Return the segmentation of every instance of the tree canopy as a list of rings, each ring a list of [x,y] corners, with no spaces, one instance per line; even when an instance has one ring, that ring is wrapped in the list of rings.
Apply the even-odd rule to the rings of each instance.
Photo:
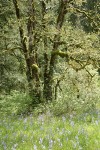
[[[0,5],[0,56],[1,84],[2,92],[4,91],[9,92],[13,89],[19,90],[28,91],[33,100],[33,105],[39,103],[51,101],[57,98],[62,91],[63,90],[69,90],[64,87],[64,82],[69,86],[70,84],[73,91],[75,86],[76,95],[78,99],[82,94],[82,87],[84,84],[84,88],[92,87],[91,82],[95,77],[98,78],[96,73],[98,69],[100,75],[100,39],[100,4],[99,0],[34,0],[4,0],[6,1],[1,0]]]

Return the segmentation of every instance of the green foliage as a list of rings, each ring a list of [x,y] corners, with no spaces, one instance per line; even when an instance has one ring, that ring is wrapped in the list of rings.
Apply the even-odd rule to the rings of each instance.
[[[89,74],[87,71],[83,70],[77,72],[71,68],[68,69],[64,72],[65,67],[63,63],[60,69],[58,74],[55,74],[56,78],[54,78],[54,82],[55,88],[57,84],[56,79],[59,81],[60,81],[58,87],[57,86],[57,91],[56,100],[52,100],[54,101],[49,103],[40,105],[35,109],[37,113],[37,114],[42,113],[46,113],[46,111],[50,111],[53,114],[59,116],[63,114],[70,113],[79,113],[92,111],[96,109],[100,102],[100,91],[99,78],[97,74],[96,70],[92,70],[92,66],[88,66],[87,69],[89,70]],[[60,76],[61,72],[63,75],[64,76]],[[92,76],[93,74],[93,78]],[[58,66],[57,67],[58,69]]]
[[[81,21],[80,20],[82,26],[83,26],[85,31],[89,33],[90,32],[98,32],[100,29],[99,27],[100,23],[100,14],[99,16],[100,10],[100,4],[99,0],[85,0],[87,1],[83,3],[82,7],[83,7],[86,13],[87,10],[87,18],[85,17],[85,13],[82,13],[84,14],[80,17],[82,18]]]
[[[22,56],[19,56],[21,55],[17,53],[19,52],[15,53],[17,52],[13,53],[13,52],[10,54],[6,53],[2,54],[0,54],[0,71],[1,69],[0,76],[1,83],[0,86],[0,91],[3,95],[3,93],[9,93],[10,95],[11,90],[13,90],[26,91],[27,87],[27,84],[25,72],[25,68],[24,66],[25,64],[23,60]]]
[[[12,91],[10,95],[1,95],[0,98],[0,115],[14,115],[28,113],[26,112],[30,111],[29,105],[31,105],[31,99],[28,94],[29,93],[25,93],[16,91]]]

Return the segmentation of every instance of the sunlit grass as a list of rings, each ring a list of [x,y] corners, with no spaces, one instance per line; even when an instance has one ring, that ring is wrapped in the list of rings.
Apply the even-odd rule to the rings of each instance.
[[[100,117],[99,112],[96,116],[92,114],[85,114],[81,116],[77,116],[77,117],[65,115],[66,116],[57,117],[45,115],[43,114],[36,117],[33,116],[35,115],[30,115],[25,117],[21,116],[1,116],[0,121],[0,150],[51,150],[75,150],[73,149],[80,150],[99,150],[100,148]]]

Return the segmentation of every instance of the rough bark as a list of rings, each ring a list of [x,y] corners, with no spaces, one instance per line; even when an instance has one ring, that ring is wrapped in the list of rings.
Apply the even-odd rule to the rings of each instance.
[[[28,39],[29,39],[28,41],[28,45],[27,47],[26,41],[24,35],[24,31],[23,26],[22,26],[20,21],[21,17],[20,14],[20,10],[18,6],[17,0],[13,0],[13,2],[15,9],[16,15],[19,25],[19,31],[22,47],[22,48],[25,58],[27,70],[26,69],[26,74],[29,85],[29,92],[33,99],[33,104],[36,103],[40,103],[41,94],[40,89],[39,71],[39,70],[37,62],[37,50],[35,46],[35,45],[34,43],[33,45],[33,40],[35,44],[36,41],[35,36],[33,36],[33,33],[35,29],[35,17],[34,19],[35,13],[34,8],[34,4],[33,0],[29,0],[29,6],[28,15],[29,17],[27,25]]]
[[[54,38],[53,48],[51,54],[50,65],[49,70],[49,74],[48,79],[49,77],[48,82],[48,86],[49,88],[47,98],[48,96],[48,100],[52,101],[53,97],[53,89],[52,91],[53,86],[53,82],[52,78],[53,80],[54,68],[56,64],[56,61],[57,55],[54,55],[53,52],[56,51],[59,45],[60,37],[60,30],[62,27],[64,20],[65,15],[67,12],[67,7],[66,7],[68,2],[66,1],[61,0],[58,11],[58,15],[57,20],[56,29],[58,30],[58,34],[55,35]]]
[[[49,61],[47,51],[47,37],[45,36],[43,36],[44,48],[44,75],[43,73],[44,80],[43,78],[44,82],[43,85],[44,83],[43,90],[43,94],[44,102],[46,100],[47,103],[49,97],[50,97],[51,94],[49,90],[50,89],[49,82],[49,69],[48,71],[49,67]],[[44,16],[46,12],[46,5],[44,1],[41,2],[42,10],[42,30],[45,30]]]

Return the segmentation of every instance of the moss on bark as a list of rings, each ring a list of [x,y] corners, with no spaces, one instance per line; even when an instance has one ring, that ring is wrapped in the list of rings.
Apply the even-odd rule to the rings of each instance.
[[[63,58],[66,57],[68,58],[68,54],[65,52],[60,51],[62,50],[56,50],[52,52],[52,55],[57,55]]]
[[[37,64],[32,64],[32,68],[35,72],[39,72],[39,68]]]

